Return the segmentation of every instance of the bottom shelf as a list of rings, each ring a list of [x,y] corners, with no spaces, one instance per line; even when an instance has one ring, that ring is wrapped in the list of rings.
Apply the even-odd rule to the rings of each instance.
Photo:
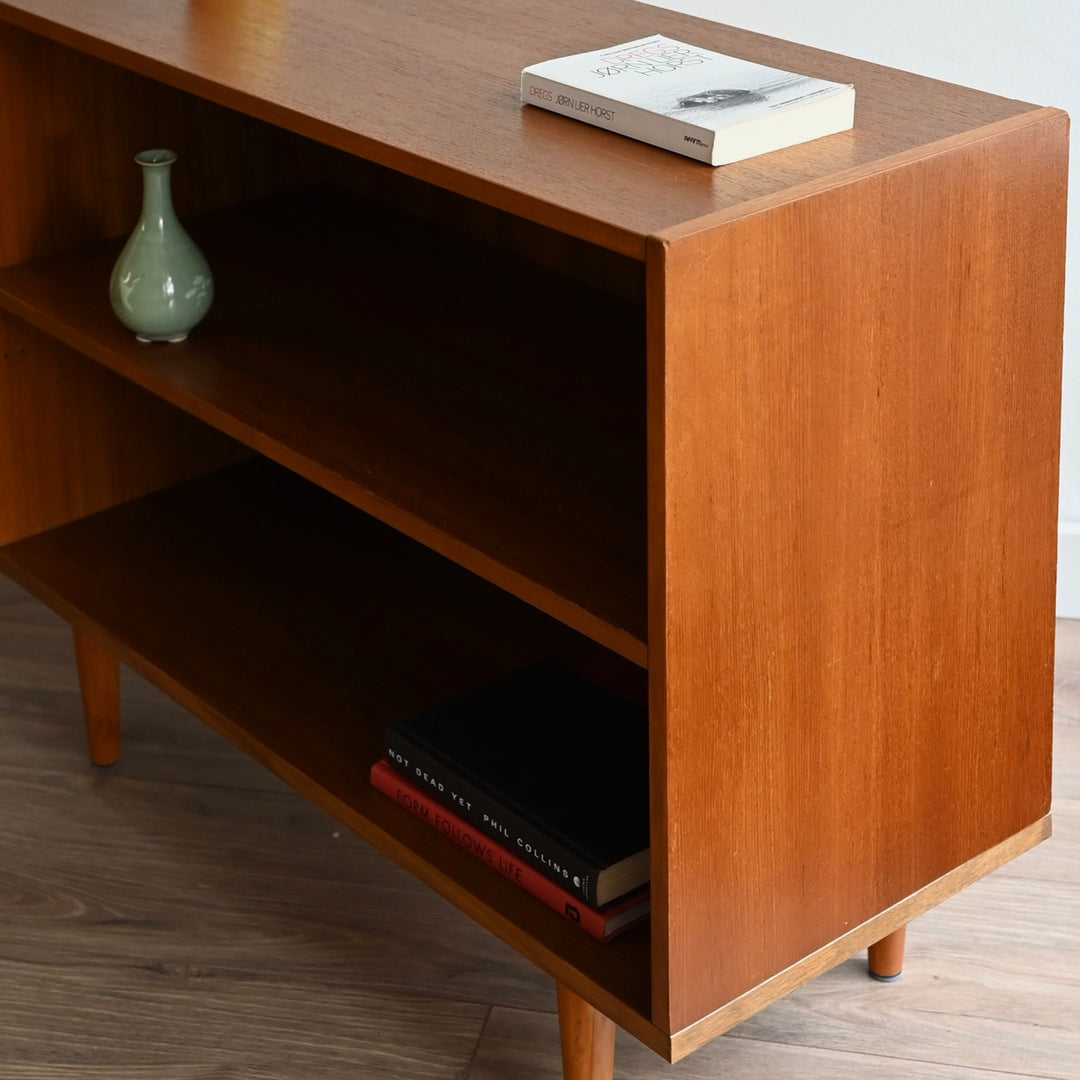
[[[370,787],[368,769],[381,755],[384,724],[546,654],[589,667],[624,664],[564,627],[293,475],[261,459],[255,459],[1,548],[0,568],[73,624],[89,629],[123,661],[532,960],[657,1050],[668,1041],[650,1022],[650,940],[647,926],[606,944],[595,941]],[[640,679],[641,671],[626,664],[626,677]]]

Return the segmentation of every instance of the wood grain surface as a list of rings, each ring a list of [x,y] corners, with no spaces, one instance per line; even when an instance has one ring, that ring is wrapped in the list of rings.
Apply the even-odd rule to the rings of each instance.
[[[6,311],[0,311],[0,492],[0,543],[8,542],[139,495],[237,458],[238,444],[121,379]]]
[[[143,74],[468,196],[641,258],[645,236],[687,220],[851,169],[1024,112],[1028,106],[626,0],[608,0],[604,4],[538,6],[526,0],[455,0],[435,6],[377,0],[193,0],[181,5],[139,0],[86,4],[63,0],[3,0],[0,13],[5,19]],[[522,67],[539,60],[611,45],[657,33],[794,71],[857,85],[856,130],[718,170],[520,103],[519,77]]]
[[[119,663],[115,654],[104,646],[96,637],[73,625],[73,642],[83,707],[89,754],[93,764],[102,767],[116,765],[121,753]]]
[[[563,1067],[563,1080],[613,1080],[616,1029],[612,1021],[560,983],[556,987],[556,994]]]
[[[561,1067],[554,987],[550,980],[138,679],[125,673],[126,743],[122,765],[105,773],[88,766],[70,635],[66,625],[7,581],[0,584],[0,1077],[7,1080],[336,1080],[346,1076],[375,1076],[389,1080],[559,1080]],[[841,965],[687,1058],[676,1070],[686,1080],[817,1080],[991,1080],[1080,1077],[1080,1035],[1074,1014],[1080,983],[1080,691],[1080,623],[1058,623],[1054,838],[916,921],[910,930],[905,973],[896,984],[873,983],[861,957]],[[677,1073],[623,1032],[618,1033],[615,1074],[621,1080],[662,1080]]]
[[[1046,109],[943,148],[930,158],[733,218],[659,237],[650,262],[650,328],[663,321],[670,334],[650,340],[650,681],[654,715],[653,826],[668,836],[652,878],[668,934],[654,934],[655,1022],[676,1032],[966,861],[1032,825],[1048,812],[1067,130],[1066,116]]]

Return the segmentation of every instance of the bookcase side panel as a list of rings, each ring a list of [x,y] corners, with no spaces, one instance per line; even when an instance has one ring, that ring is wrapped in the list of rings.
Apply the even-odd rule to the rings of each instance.
[[[650,668],[654,725],[654,1022],[677,1033],[1044,816],[1049,810],[1056,523],[1067,130],[1064,114],[1044,110],[888,169],[679,238],[657,239],[650,252]]]

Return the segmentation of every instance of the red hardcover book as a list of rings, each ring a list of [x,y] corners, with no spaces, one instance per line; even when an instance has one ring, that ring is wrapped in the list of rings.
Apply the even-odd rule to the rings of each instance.
[[[598,939],[606,941],[640,923],[648,916],[650,902],[648,887],[640,889],[598,910],[591,909],[570,893],[560,888],[544,875],[494,842],[482,832],[461,819],[406,780],[384,759],[371,766],[371,781],[373,786],[506,877]]]

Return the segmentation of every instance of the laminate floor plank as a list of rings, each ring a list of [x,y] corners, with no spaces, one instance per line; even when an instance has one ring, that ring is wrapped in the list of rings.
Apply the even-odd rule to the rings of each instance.
[[[547,982],[500,943],[355,838],[290,794],[240,793],[128,780],[118,776],[7,778],[0,773],[5,792],[20,808],[9,815],[0,848],[6,914],[24,918],[21,930],[0,943],[1,957],[31,964],[54,941],[72,941],[84,963],[113,960],[138,963],[146,953],[160,975],[197,965],[203,972],[251,981],[282,970],[317,980],[315,988],[384,987],[395,994],[433,983],[443,998],[485,1003],[491,995],[526,1008],[546,1001]]]
[[[0,581],[0,1080],[443,1080],[556,1080],[561,1072],[552,982],[139,679],[124,674],[124,754],[119,768],[103,771],[88,765],[69,628],[21,591]],[[853,958],[671,1068],[621,1032],[615,1065],[618,1080],[862,1080],[1007,1080],[1014,1078],[1080,1079],[1080,622],[1058,624],[1054,837],[921,918],[910,928],[905,975],[893,985],[868,980],[863,957]]]
[[[855,958],[742,1024],[731,1033],[733,1040],[748,1039],[902,1059],[906,1061],[1069,1080],[1080,1076],[1080,947],[1074,929],[1080,925],[1080,896],[1075,886],[990,878],[918,920],[909,928],[904,973],[894,984],[878,984],[867,978],[864,957]]]
[[[720,1037],[672,1067],[657,1062],[656,1056],[620,1031],[616,1041],[616,1080],[742,1080],[892,1080],[1011,1080],[1019,1074],[881,1056],[874,1052],[872,1040],[868,1040],[865,1049],[845,1052],[741,1038]],[[553,1053],[548,1049],[559,1033],[553,1016],[495,1008],[468,1080],[561,1080],[561,1064],[557,1050]]]
[[[0,921],[0,1077],[11,1067],[92,1064],[131,1068],[131,1075],[156,1076],[159,1065],[187,1065],[192,1076],[237,1065],[241,1075],[279,1078],[356,1076],[461,1077],[482,1029],[492,988],[510,999],[533,1001],[544,981],[507,951],[503,964],[491,964],[503,947],[357,841],[331,832],[331,823],[290,796],[187,790],[178,785],[125,782],[119,775],[76,782],[54,775],[37,784],[2,778],[4,795],[24,812],[6,815],[0,846]]]
[[[532,967],[146,684],[128,675],[124,681],[124,756],[119,768],[102,771],[88,765],[70,639],[66,626],[5,582],[0,591],[0,1080],[68,1078],[199,1080],[383,1077],[464,1077],[494,998],[544,1009],[551,984]]]
[[[93,969],[54,964],[38,970],[0,962],[0,979],[21,986],[22,997],[5,1003],[0,1074],[9,1077],[8,1066],[22,1066],[32,1074],[54,1066],[76,1068],[88,1063],[126,1075],[154,1077],[160,1067],[187,1069],[192,1077],[236,1068],[240,1075],[280,1078],[358,1076],[414,1077],[427,1076],[456,1080],[466,1068],[487,1013],[487,1007],[414,994],[335,990],[307,984],[290,973],[283,981],[260,973],[256,982],[192,967],[162,972],[155,961],[141,966],[96,965]]]

